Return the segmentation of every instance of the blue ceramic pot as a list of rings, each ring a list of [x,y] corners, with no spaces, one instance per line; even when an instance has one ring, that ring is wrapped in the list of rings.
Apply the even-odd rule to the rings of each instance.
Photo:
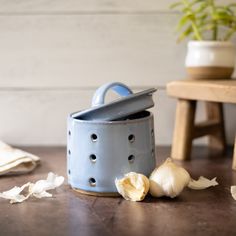
[[[123,120],[109,121],[105,121],[101,120],[97,121],[80,119],[79,117],[73,117],[72,113],[68,118],[68,129],[67,152],[67,168],[69,184],[74,188],[85,192],[89,194],[96,194],[105,195],[111,193],[118,193],[115,184],[115,179],[123,177],[127,172],[137,172],[149,176],[156,164],[155,159],[155,149],[154,128],[153,115],[147,111],[143,111],[132,115]]]

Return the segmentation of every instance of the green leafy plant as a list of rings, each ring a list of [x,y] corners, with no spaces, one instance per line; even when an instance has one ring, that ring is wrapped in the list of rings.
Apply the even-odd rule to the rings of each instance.
[[[172,9],[178,9],[182,14],[177,26],[177,31],[179,34],[178,41],[181,41],[186,38],[189,37],[195,40],[204,40],[225,41],[229,40],[233,35],[236,31],[236,3],[229,4],[225,5],[217,5],[215,0],[182,0],[174,3],[169,7]]]

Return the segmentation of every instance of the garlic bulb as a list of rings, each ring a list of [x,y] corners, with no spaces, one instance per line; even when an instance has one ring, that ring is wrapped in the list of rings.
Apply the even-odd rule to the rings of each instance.
[[[153,171],[149,179],[150,181],[150,192],[152,196],[156,197],[167,196],[173,198],[177,196],[181,193],[185,186],[187,186],[191,178],[190,177],[189,173],[183,168],[175,164],[171,159],[172,158],[167,158],[167,160],[160,166]]]
[[[149,179],[145,176],[141,174],[133,172],[129,172],[131,173],[126,174],[124,178],[115,180],[115,184],[118,191],[126,200],[135,201],[142,201],[145,197],[149,190]]]
[[[231,191],[230,189],[231,193],[231,194],[234,200],[236,200],[236,186],[231,186]]]

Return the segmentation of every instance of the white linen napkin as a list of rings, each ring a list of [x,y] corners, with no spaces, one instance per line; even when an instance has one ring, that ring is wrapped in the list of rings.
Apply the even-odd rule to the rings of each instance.
[[[1,141],[0,142],[0,175],[20,174],[27,173],[35,169],[36,166],[40,163],[40,159],[39,157],[19,149],[12,148],[12,147]]]

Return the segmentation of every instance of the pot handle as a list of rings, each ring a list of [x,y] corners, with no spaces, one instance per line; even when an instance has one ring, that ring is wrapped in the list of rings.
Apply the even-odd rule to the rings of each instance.
[[[119,82],[111,82],[113,83],[108,83],[103,85],[96,90],[93,97],[92,102],[92,107],[96,107],[97,106],[103,105],[105,100],[105,96],[108,90],[111,89],[114,91],[119,95],[123,97],[127,96],[133,93],[131,89],[124,84]]]

